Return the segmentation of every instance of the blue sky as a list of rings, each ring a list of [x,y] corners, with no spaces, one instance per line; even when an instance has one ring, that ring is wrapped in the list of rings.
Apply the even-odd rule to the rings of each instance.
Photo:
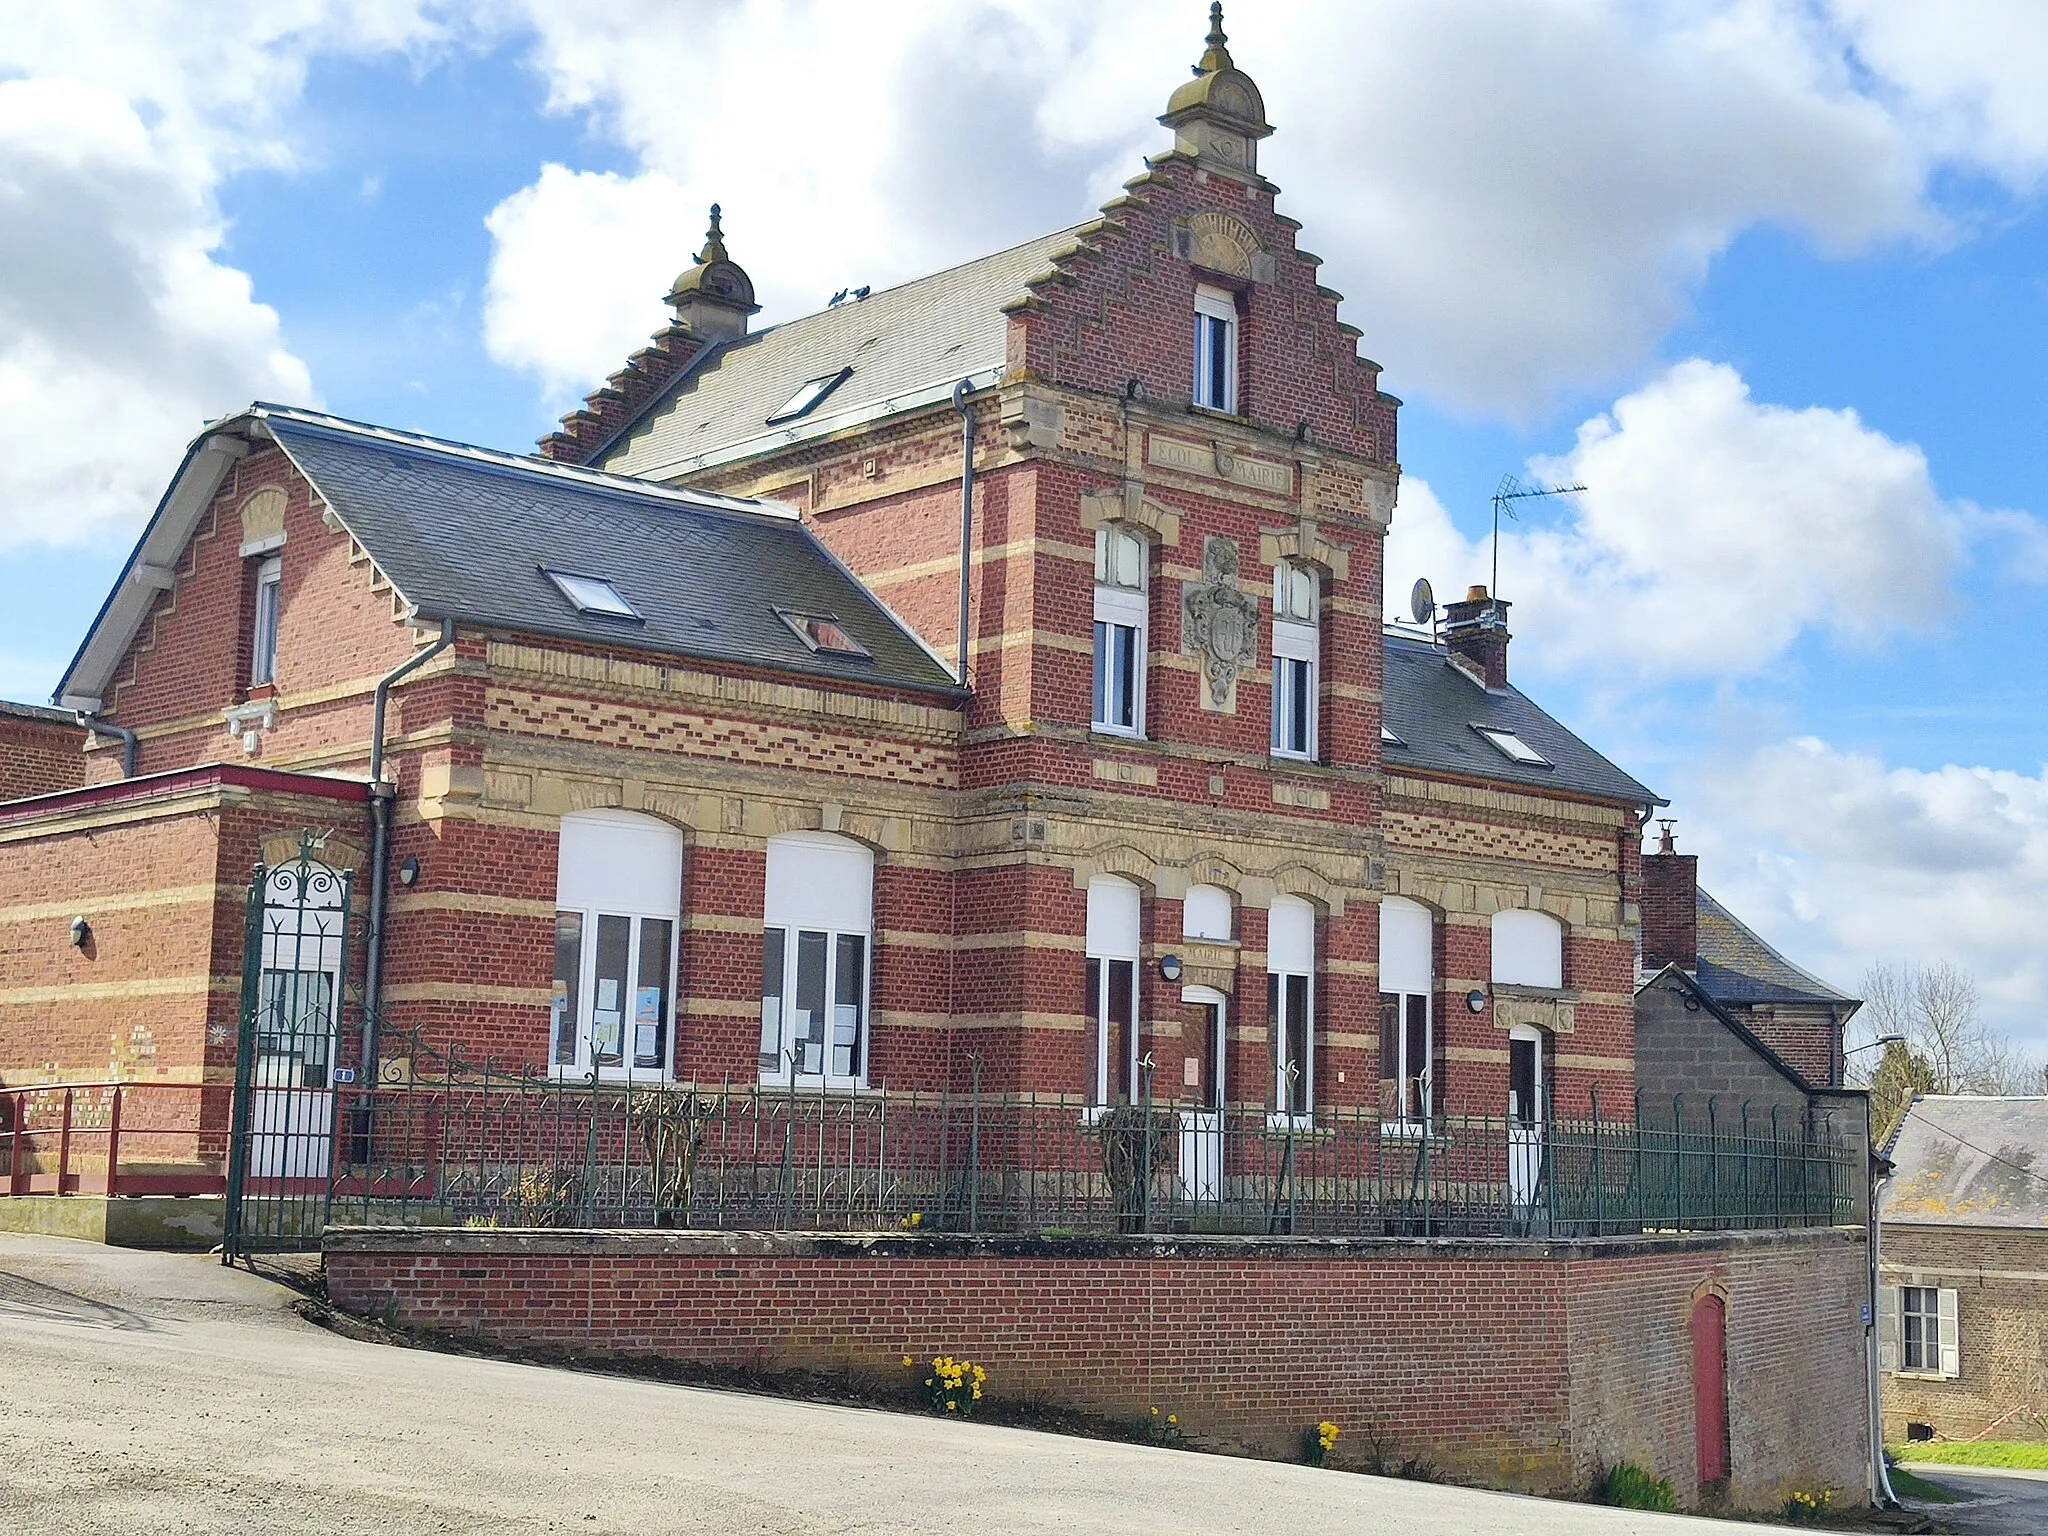
[[[2033,920],[2048,896],[2048,728],[2033,650],[2047,626],[2048,212],[2039,194],[2048,171],[2048,25],[2026,0],[1959,0],[1934,31],[1919,7],[1880,0],[1729,0],[1724,4],[1375,0],[1370,5],[1269,5],[1230,23],[1236,60],[1263,85],[1278,130],[1264,161],[1403,410],[1404,491],[1388,562],[1397,600],[1419,571],[1444,591],[1484,577],[1488,497],[1502,473],[1579,475],[1587,497],[1528,505],[1503,542],[1503,593],[1516,604],[1516,679],[1673,803],[1708,885],[1803,962],[1852,990],[1868,963],[1956,959],[1975,973],[1993,1021],[2047,1048],[2048,981]],[[1165,140],[1151,120],[1199,47],[1202,5],[961,0],[950,6],[444,4],[395,0],[66,8],[1,3],[0,264],[0,562],[0,696],[45,697],[198,422],[257,396],[313,401],[341,414],[521,450],[660,321],[664,284],[688,259],[714,196],[773,321],[818,305],[835,286],[896,281],[1084,217]]]

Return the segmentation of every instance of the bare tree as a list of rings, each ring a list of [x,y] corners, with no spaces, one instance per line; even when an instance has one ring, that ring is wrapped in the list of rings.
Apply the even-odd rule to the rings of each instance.
[[[2048,1093],[2048,1065],[1981,1020],[1977,987],[1970,973],[1947,959],[1926,966],[1879,964],[1868,969],[1863,979],[1864,1006],[1856,1018],[1856,1032],[1868,1042],[1898,1036],[1874,1062],[1850,1057],[1857,1078],[1872,1091],[1873,1131],[1880,1141],[1887,1139],[1916,1095]]]

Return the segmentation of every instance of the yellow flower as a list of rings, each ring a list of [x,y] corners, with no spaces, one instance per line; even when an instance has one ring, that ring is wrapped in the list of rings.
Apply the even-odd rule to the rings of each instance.
[[[1159,1416],[1159,1409],[1155,1406],[1150,1409],[1151,1416],[1155,1418]]]
[[[904,1368],[909,1368],[913,1366],[914,1362],[912,1356],[907,1354],[902,1357],[902,1364]]]
[[[1168,1415],[1167,1422],[1170,1426],[1178,1426],[1178,1421],[1177,1415]]]

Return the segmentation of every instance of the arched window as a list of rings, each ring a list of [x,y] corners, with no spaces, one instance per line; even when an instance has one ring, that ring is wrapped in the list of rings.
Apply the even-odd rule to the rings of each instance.
[[[1408,1128],[1428,1125],[1433,1101],[1433,918],[1428,909],[1412,901],[1389,896],[1380,902],[1379,960],[1381,995],[1380,1075],[1382,1117]]]
[[[1276,1046],[1274,1110],[1279,1114],[1304,1117],[1312,1113],[1314,1076],[1314,1000],[1315,910],[1305,899],[1283,896],[1275,898],[1268,914],[1267,960],[1269,1020]]]
[[[1563,948],[1561,924],[1548,914],[1528,909],[1508,909],[1495,913],[1491,927],[1491,978],[1494,983],[1557,989],[1563,986]]]
[[[1149,606],[1146,585],[1148,549],[1143,537],[1127,525],[1112,523],[1096,531],[1093,645],[1094,666],[1091,723],[1095,731],[1138,737],[1144,734],[1144,698]]]
[[[1314,567],[1284,562],[1275,568],[1272,637],[1272,701],[1271,746],[1274,756],[1314,761],[1318,751],[1320,629],[1318,579]]]
[[[1183,900],[1183,939],[1192,941],[1227,942],[1233,938],[1233,908],[1230,893],[1218,887],[1198,884],[1189,887]]]
[[[1138,1096],[1138,1002],[1137,967],[1140,950],[1140,892],[1135,884],[1113,876],[1092,878],[1087,889],[1086,958],[1086,1011],[1089,1024],[1090,1055],[1087,1074],[1090,1104],[1104,1106]]]
[[[684,844],[677,829],[652,818],[621,811],[588,811],[563,817],[559,843],[552,1026],[553,1064],[562,1074],[613,1076],[665,1075],[670,1071],[676,935],[679,926]]]
[[[811,1081],[851,1087],[866,1082],[869,1002],[869,964],[873,919],[873,854],[864,845],[826,833],[793,833],[770,838],[767,850],[759,1069],[765,1082]]]

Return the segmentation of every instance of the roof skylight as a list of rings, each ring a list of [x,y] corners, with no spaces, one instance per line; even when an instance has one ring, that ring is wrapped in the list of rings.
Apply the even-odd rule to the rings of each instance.
[[[1403,746],[1407,745],[1404,740],[1382,722],[1380,736],[1382,743]]]
[[[1550,767],[1550,762],[1513,732],[1508,730],[1474,725],[1474,729],[1493,746],[1511,761],[1525,765]]]
[[[799,387],[780,409],[766,417],[767,424],[775,424],[800,418],[814,409],[824,398],[852,373],[851,367],[845,367],[832,374],[811,379]]]
[[[865,659],[871,654],[832,616],[811,615],[777,610],[778,615],[812,652],[842,655]]]
[[[542,567],[542,571],[567,601],[581,613],[638,620],[641,616],[623,596],[608,581],[601,578],[554,570]]]

